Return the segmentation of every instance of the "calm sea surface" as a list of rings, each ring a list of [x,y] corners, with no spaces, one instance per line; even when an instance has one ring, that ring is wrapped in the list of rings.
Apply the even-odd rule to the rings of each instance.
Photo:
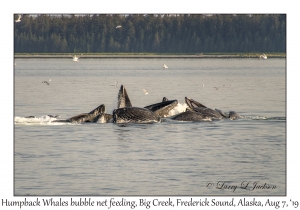
[[[191,195],[197,196],[206,195],[286,195],[286,59],[270,59],[265,60],[251,59],[80,59],[78,63],[68,59],[15,59],[14,86],[14,195],[54,196],[95,195],[151,195],[155,196],[162,195],[178,196]],[[177,99],[179,103],[178,110],[184,106],[184,97],[189,97],[211,108],[217,108],[225,112],[233,110],[244,116],[244,119],[194,123],[169,121],[155,124],[119,126],[115,124],[88,123],[84,124],[52,123],[46,115],[60,115],[62,119],[89,112],[101,104],[105,104],[107,113],[111,113],[117,106],[117,96],[120,84],[125,85],[133,106],[141,107],[160,102],[164,96],[170,100]],[[36,116],[36,119],[26,119],[25,116]],[[170,69],[162,69],[164,62]],[[144,96],[143,88],[150,93]],[[41,82],[51,80],[50,85]]]

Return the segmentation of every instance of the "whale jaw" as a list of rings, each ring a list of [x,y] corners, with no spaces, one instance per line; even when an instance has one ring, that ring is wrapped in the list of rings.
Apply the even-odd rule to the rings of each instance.
[[[191,111],[198,112],[204,115],[206,115],[212,118],[213,119],[223,119],[224,117],[218,111],[208,108],[202,104],[192,99],[185,97],[185,99],[186,103]]]
[[[212,118],[206,115],[202,114],[198,112],[195,112],[187,110],[186,112],[183,112],[179,114],[172,117],[171,118],[172,120],[181,121],[197,122],[206,121],[211,121],[212,119]]]
[[[104,113],[99,114],[96,118],[94,118],[93,122],[100,123],[111,123],[113,119],[112,115],[110,114]]]
[[[96,108],[88,113],[84,113],[77,115],[65,120],[55,120],[51,122],[63,122],[80,123],[89,122],[93,122],[95,118],[99,115],[103,113],[105,113],[105,106],[106,105],[102,104]]]
[[[123,108],[115,109],[113,112],[113,123],[120,124],[128,123],[145,124],[160,122],[162,120],[156,114],[149,110],[144,108],[134,107],[127,107]]]
[[[194,110],[196,108],[200,108],[198,107],[204,108],[208,108],[202,104],[201,103],[187,97],[185,97],[185,101],[187,105],[188,105],[190,109]]]
[[[166,100],[168,101],[163,101],[159,103],[154,104],[144,107],[145,108],[150,110],[154,112],[157,116],[162,117],[164,117],[168,116],[168,115],[171,110],[177,106],[178,102],[177,100],[170,100],[172,101]]]
[[[128,95],[126,89],[123,85],[121,85],[118,95],[118,101],[117,108],[132,107],[132,105]]]
[[[93,122],[95,117],[96,117],[100,114],[105,112],[105,108],[104,104],[102,104],[87,114],[81,114],[73,117],[68,120],[73,123],[75,122],[78,123],[89,122]]]

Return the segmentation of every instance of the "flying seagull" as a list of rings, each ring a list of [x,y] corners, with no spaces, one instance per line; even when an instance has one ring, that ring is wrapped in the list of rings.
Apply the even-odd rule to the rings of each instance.
[[[41,83],[47,83],[45,84],[50,85],[51,80],[50,78],[48,83],[48,81],[44,81]]]
[[[78,58],[75,54],[73,57],[73,61],[78,62]]]
[[[265,54],[261,54],[263,55],[260,55],[259,59],[267,59],[267,56]]]
[[[146,96],[148,94],[147,90],[143,89],[143,90]]]
[[[21,19],[22,15],[19,15],[18,19],[14,21],[17,22],[21,22]]]
[[[121,28],[123,26],[119,25],[115,27],[117,28],[115,29]]]

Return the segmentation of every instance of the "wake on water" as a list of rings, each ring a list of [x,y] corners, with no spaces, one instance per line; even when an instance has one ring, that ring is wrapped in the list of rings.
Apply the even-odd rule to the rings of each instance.
[[[57,120],[57,118],[48,116],[49,115],[44,115],[40,117],[29,117],[31,118],[26,117],[22,117],[16,116],[14,119],[14,123],[16,124],[33,125],[53,125],[68,124],[72,124],[70,123],[52,123],[52,121]]]

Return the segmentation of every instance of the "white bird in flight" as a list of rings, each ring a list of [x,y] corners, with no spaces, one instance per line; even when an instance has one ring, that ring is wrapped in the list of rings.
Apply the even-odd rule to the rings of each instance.
[[[50,85],[51,80],[50,78],[48,83],[48,81],[44,81],[41,83],[47,83],[45,84]]]
[[[115,29],[121,28],[123,26],[119,25],[115,27],[117,28]]]
[[[79,59],[75,54],[73,57],[73,61],[78,62],[78,58]]]
[[[17,22],[21,22],[21,19],[22,15],[19,15],[18,19],[14,21]]]
[[[168,68],[166,64],[163,64],[163,68],[165,69],[169,69]]]
[[[145,95],[149,94],[148,93],[147,90],[143,89]]]
[[[267,59],[267,56],[265,54],[261,54],[263,55],[260,55],[259,59]]]

